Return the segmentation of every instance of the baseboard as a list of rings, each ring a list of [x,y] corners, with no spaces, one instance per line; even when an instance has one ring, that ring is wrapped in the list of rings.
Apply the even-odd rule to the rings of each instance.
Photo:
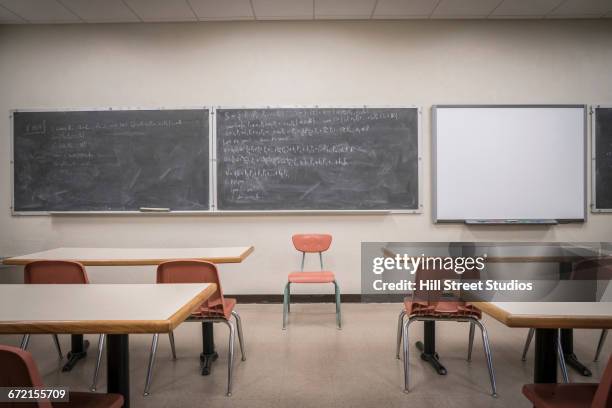
[[[403,302],[404,295],[373,295],[351,294],[341,294],[341,303],[398,303]],[[253,294],[235,295],[225,294],[226,297],[236,298],[238,303],[247,304],[279,304],[283,303],[283,294]],[[335,301],[333,294],[291,294],[291,303],[334,303]]]

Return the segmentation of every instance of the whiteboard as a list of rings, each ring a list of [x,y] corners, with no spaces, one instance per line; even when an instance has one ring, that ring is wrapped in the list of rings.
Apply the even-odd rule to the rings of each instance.
[[[586,107],[582,105],[441,105],[432,107],[433,123],[433,178],[434,222],[477,220],[504,220],[521,221],[556,220],[561,222],[574,221],[584,221],[586,214]]]

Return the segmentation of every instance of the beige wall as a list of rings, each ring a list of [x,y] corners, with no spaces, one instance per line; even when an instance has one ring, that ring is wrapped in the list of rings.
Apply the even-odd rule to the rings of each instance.
[[[602,20],[575,21],[418,21],[396,22],[303,22],[34,26],[0,26],[0,257],[62,246],[205,246],[254,245],[257,251],[242,265],[222,266],[226,293],[280,293],[288,271],[296,267],[299,259],[289,243],[292,232],[330,231],[336,240],[326,261],[335,272],[345,293],[360,292],[360,241],[395,240],[445,241],[452,240],[527,240],[612,241],[612,215],[588,215],[587,223],[550,227],[468,227],[461,225],[435,225],[431,223],[430,105],[444,103],[563,103],[612,104],[612,23]],[[15,108],[41,108],[123,106],[176,106],[214,104],[236,105],[289,104],[412,104],[422,106],[425,165],[423,215],[351,216],[103,216],[11,217],[10,210],[9,110]],[[92,282],[153,281],[152,267],[108,269],[90,268]],[[0,281],[19,281],[20,271],[1,269]]]

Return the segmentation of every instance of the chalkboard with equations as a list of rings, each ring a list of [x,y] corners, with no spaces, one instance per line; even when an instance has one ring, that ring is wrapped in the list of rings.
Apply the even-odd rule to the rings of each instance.
[[[593,198],[592,203],[593,211],[598,212],[612,212],[612,107],[603,107],[599,106],[594,108],[593,135],[593,154],[594,158],[593,165]]]
[[[236,211],[380,210],[419,211],[419,108],[325,108],[313,107],[309,108],[221,108],[216,110],[216,172],[217,204],[219,210]]]
[[[137,211],[142,207],[161,207],[176,211],[209,210],[209,109],[168,109],[144,110],[128,109],[122,110],[43,111],[13,111],[13,170],[14,174],[13,209],[14,213],[52,212]]]

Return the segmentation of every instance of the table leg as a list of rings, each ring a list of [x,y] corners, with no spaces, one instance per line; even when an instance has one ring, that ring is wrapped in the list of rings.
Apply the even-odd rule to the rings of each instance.
[[[424,321],[424,342],[417,341],[416,346],[421,352],[421,358],[430,364],[439,375],[447,375],[447,369],[443,366],[439,360],[439,356],[435,349],[435,321]]]
[[[567,365],[571,367],[583,376],[591,376],[592,372],[583,364],[578,359],[573,350],[573,329],[563,329],[561,339],[564,357]],[[559,265],[559,271],[560,279],[569,279],[571,276],[573,266],[571,262],[561,262]]]
[[[592,372],[583,364],[579,361],[577,357],[573,351],[573,329],[562,329],[561,334],[561,341],[564,357],[567,365],[571,367],[579,373],[584,376],[592,376]]]
[[[119,394],[123,395],[124,399],[124,408],[130,408],[129,354],[129,338],[128,334],[109,334],[107,337],[107,392]]]
[[[534,382],[537,383],[557,383],[557,368],[556,345],[558,329],[541,329],[537,328],[535,336],[535,347]]]
[[[212,365],[214,361],[218,359],[218,355],[215,351],[214,337],[213,324],[212,322],[202,322],[202,334],[203,350],[200,356],[201,364],[201,375],[209,375],[212,370]]]
[[[84,339],[82,334],[72,334],[71,337],[71,351],[67,355],[68,360],[61,370],[65,372],[71,371],[78,361],[86,357],[87,353],[87,349],[89,346],[89,341]]]

